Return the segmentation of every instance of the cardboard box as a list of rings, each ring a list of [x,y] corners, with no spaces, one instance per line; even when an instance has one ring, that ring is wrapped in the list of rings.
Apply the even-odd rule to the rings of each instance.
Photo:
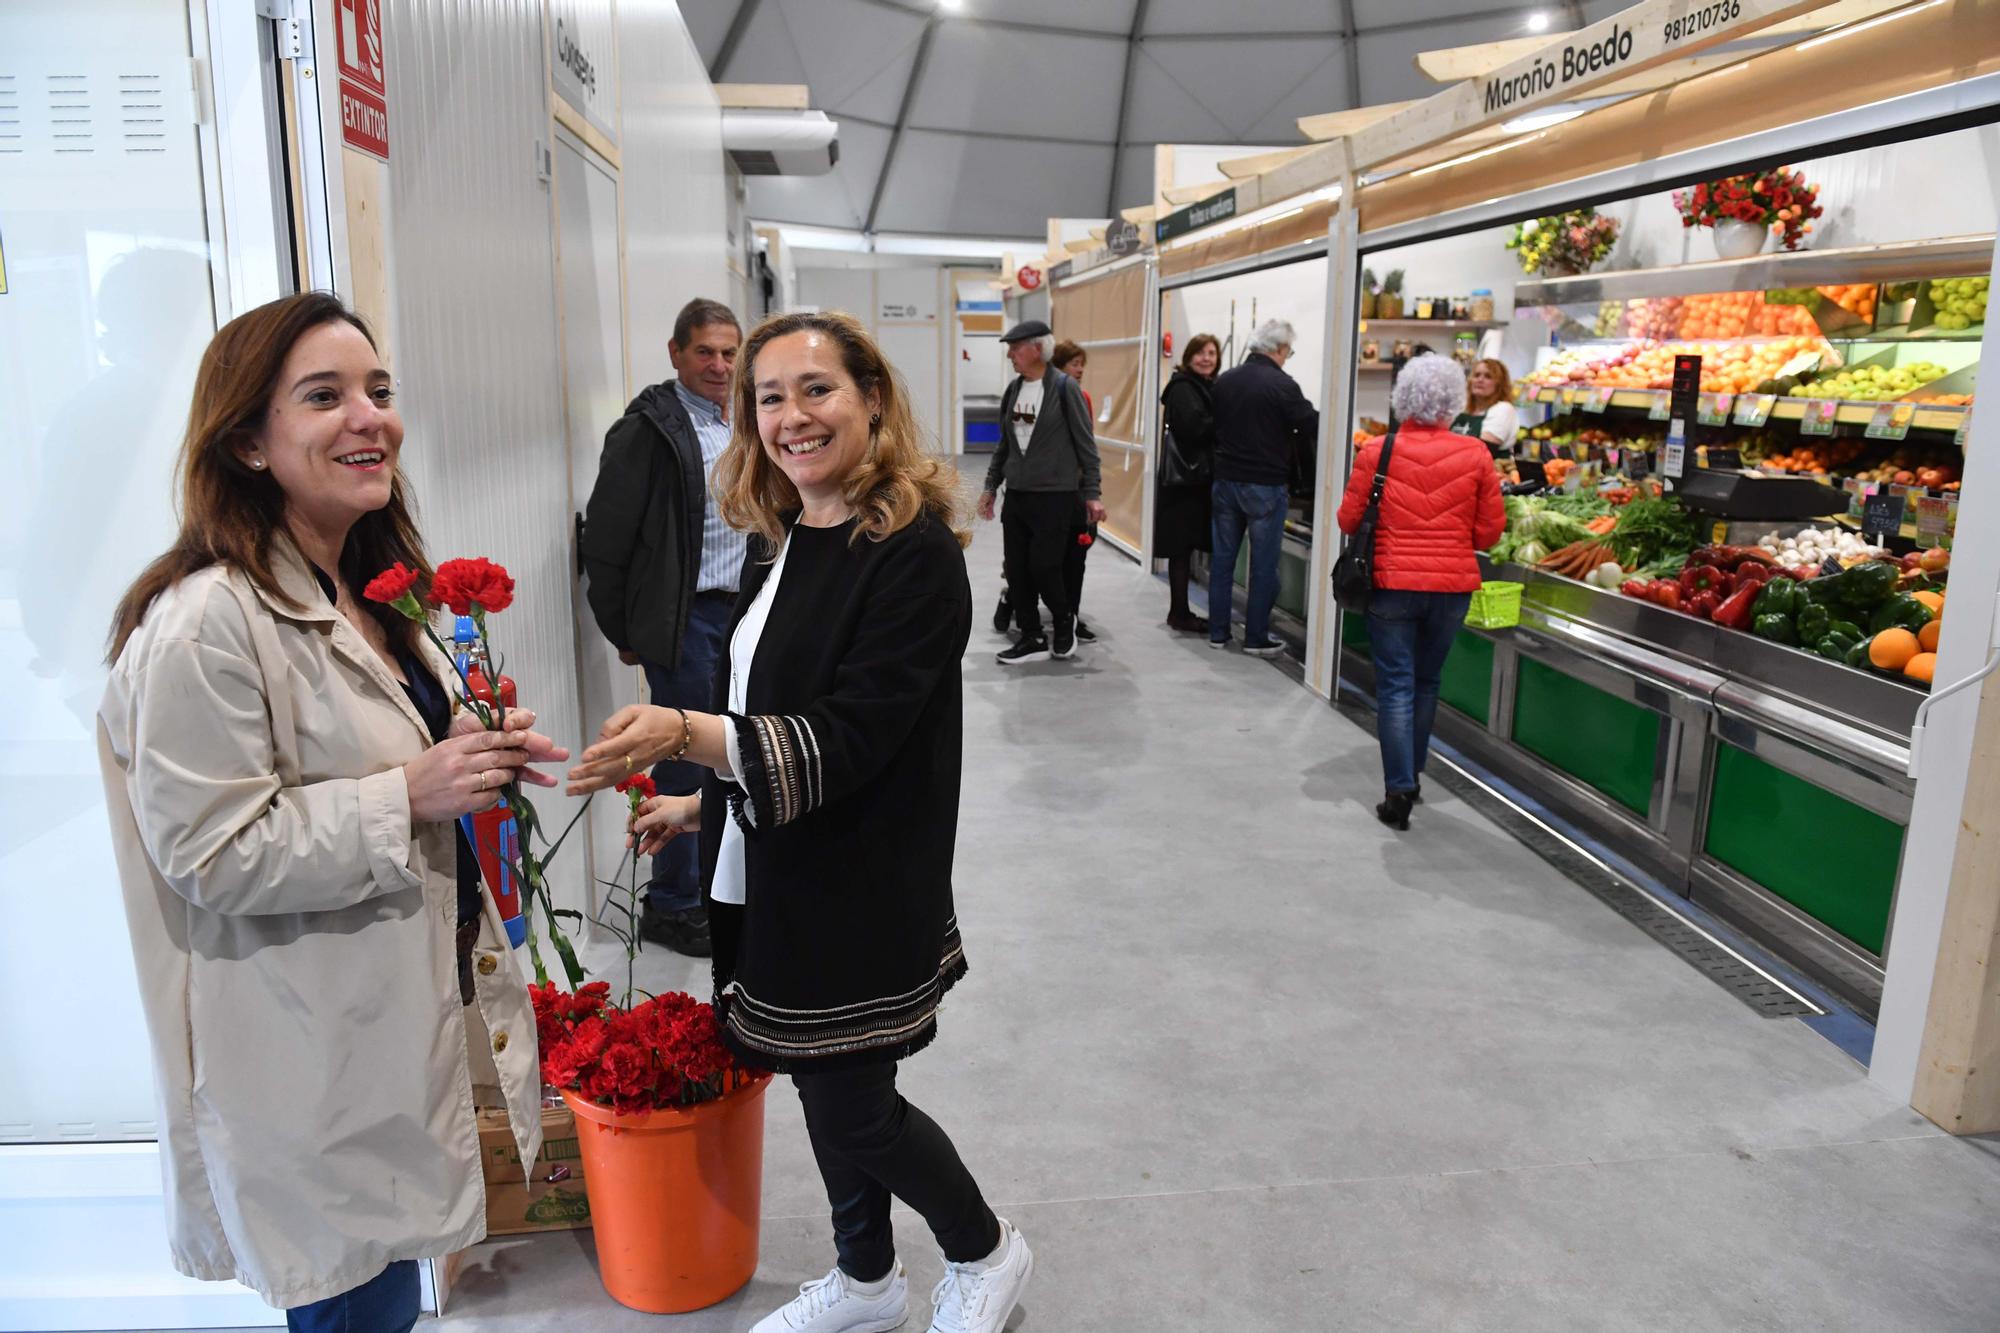
[[[479,1109],[476,1114],[487,1197],[487,1229],[490,1236],[589,1227],[589,1204],[583,1180],[584,1171],[573,1114],[565,1105],[542,1109],[543,1146],[526,1170],[504,1109]]]

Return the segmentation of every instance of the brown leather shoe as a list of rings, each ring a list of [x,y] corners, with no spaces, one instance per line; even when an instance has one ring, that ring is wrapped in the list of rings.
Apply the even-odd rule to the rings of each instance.
[[[1209,631],[1209,621],[1205,618],[1191,614],[1183,616],[1170,615],[1167,620],[1168,627],[1175,632],[1206,635]]]

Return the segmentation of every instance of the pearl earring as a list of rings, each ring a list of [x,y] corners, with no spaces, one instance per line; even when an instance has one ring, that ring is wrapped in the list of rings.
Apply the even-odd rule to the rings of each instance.
[[[251,460],[251,466],[257,470],[262,470],[266,464],[261,460]]]

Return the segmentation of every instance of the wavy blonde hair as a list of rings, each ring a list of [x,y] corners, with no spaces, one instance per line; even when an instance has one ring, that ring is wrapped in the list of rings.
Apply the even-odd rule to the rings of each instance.
[[[903,384],[876,343],[857,320],[842,313],[796,313],[769,317],[753,330],[738,356],[733,387],[734,409],[731,440],[716,465],[714,481],[720,512],[732,527],[762,535],[775,548],[783,538],[782,515],[803,507],[795,485],[767,455],[757,429],[754,370],[758,355],[771,341],[800,332],[819,332],[840,348],[842,367],[863,395],[880,394],[880,408],[868,451],[844,480],[844,496],[858,517],[857,534],[879,542],[927,514],[951,528],[963,548],[971,536],[958,522],[958,472],[926,450]]]

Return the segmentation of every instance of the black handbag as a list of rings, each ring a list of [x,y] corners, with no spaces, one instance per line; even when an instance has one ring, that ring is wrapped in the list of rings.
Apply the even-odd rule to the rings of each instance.
[[[1212,459],[1208,456],[1190,459],[1177,441],[1171,428],[1163,422],[1159,469],[1159,481],[1161,485],[1171,487],[1208,487],[1212,480]]]
[[[1374,549],[1381,502],[1391,459],[1396,430],[1392,427],[1384,441],[1364,515],[1353,536],[1349,539],[1333,567],[1331,578],[1333,597],[1341,610],[1355,614],[1366,614],[1374,591],[1373,579]]]

